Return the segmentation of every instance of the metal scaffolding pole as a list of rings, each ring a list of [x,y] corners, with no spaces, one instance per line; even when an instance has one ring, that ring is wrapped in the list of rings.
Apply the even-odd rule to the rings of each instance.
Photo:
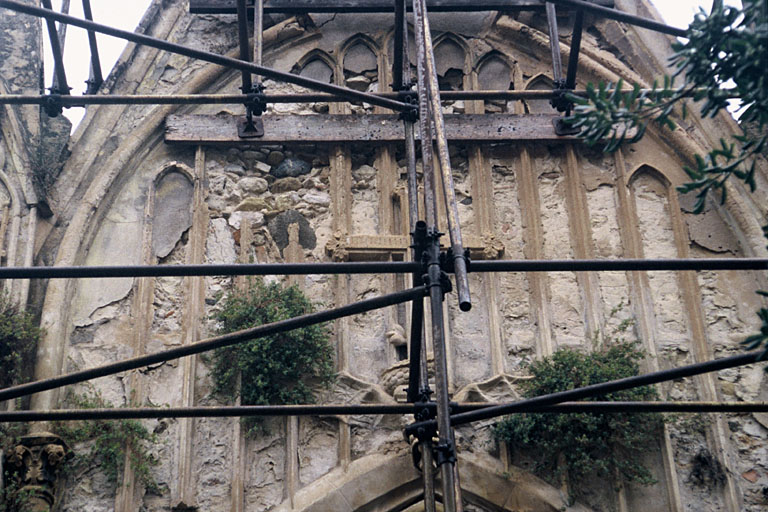
[[[86,381],[175,359],[229,346],[249,340],[335,320],[341,318],[423,298],[427,292],[427,286],[419,287],[353,303],[330,310],[312,313],[211,338],[172,349],[129,359],[57,377],[18,385],[0,390],[0,401],[11,399]]]
[[[459,307],[463,311],[469,311],[471,307],[471,301],[468,278],[467,261],[464,251],[457,206],[458,202],[455,191],[445,130],[445,122],[442,109],[430,27],[424,0],[415,0],[413,5],[416,31],[419,35],[420,58],[423,58],[423,69],[419,72],[424,74],[425,89],[420,88],[419,93],[426,96],[430,104],[431,121],[440,169],[443,195],[446,211],[446,218],[452,253]],[[418,5],[419,11],[415,11]]]
[[[63,51],[57,30],[53,19],[46,18],[46,22],[54,63],[55,72],[52,86],[51,91],[58,94],[69,94],[70,88],[67,82],[63,59]],[[42,0],[42,4],[44,8],[39,10],[53,12],[53,8],[50,0]]]
[[[686,37],[686,30],[670,26],[660,22],[646,18],[629,14],[621,11],[581,0],[546,0],[554,4],[579,9],[607,18],[637,26],[677,37]]]
[[[562,69],[562,64],[559,40],[559,36],[555,5],[547,0],[545,8],[547,19],[553,72],[553,80],[556,88],[560,88],[563,86]]]
[[[66,409],[43,411],[20,411],[0,412],[0,422],[70,421],[169,418],[236,417],[360,415],[407,415],[426,409],[433,410],[437,405],[433,402],[425,404],[404,404],[400,405],[378,404],[358,404],[222,406],[168,407]],[[768,412],[768,402],[680,402],[609,401],[605,402],[569,402],[543,407],[521,407],[518,413],[568,414],[573,413],[607,414],[624,413],[743,413]],[[481,403],[452,403],[452,410],[460,413],[485,409],[499,404]]]
[[[87,30],[91,59],[90,76],[87,85],[86,94],[94,94],[101,86],[103,82],[103,77],[100,60],[96,35],[93,30]],[[82,4],[83,8],[84,18],[89,21],[93,21],[93,17],[90,0],[83,0]]]
[[[248,21],[246,7],[246,0],[236,0],[237,6],[238,37],[239,49],[239,56],[240,60],[250,62],[252,54],[251,52],[248,31]],[[253,85],[250,71],[242,70],[242,85],[241,90],[246,94],[250,93],[253,89]]]
[[[270,275],[318,275],[419,273],[423,265],[419,262],[390,261],[384,262],[287,263],[146,265],[130,266],[73,266],[51,267],[0,267],[0,279],[113,278],[205,276]],[[768,270],[768,258],[685,258],[681,259],[576,259],[554,260],[487,260],[473,261],[470,269],[473,273],[496,272],[569,272],[592,271],[671,271]]]
[[[565,88],[571,90],[575,88],[583,29],[584,10],[577,10],[575,15],[572,35],[570,47],[568,64],[565,82]]]
[[[412,107],[403,103],[362,92],[297,75],[261,66],[248,62],[193,48],[145,35],[122,30],[89,21],[21,3],[13,0],[0,0],[0,8],[6,8],[22,13],[44,18],[50,22],[57,21],[130,41],[139,44],[242,71],[247,71],[258,75],[328,93],[352,100],[365,102],[398,111],[408,111]]]
[[[49,95],[0,95],[0,104],[25,104],[42,105],[53,99],[60,102],[62,106],[71,107],[90,105],[163,105],[174,104],[181,105],[204,104],[239,104],[248,101],[249,97],[243,94],[193,94],[189,95],[171,94],[171,95],[74,95],[67,96]],[[561,92],[541,90],[477,90],[473,91],[444,91],[440,93],[442,100],[504,100],[508,101],[550,99],[560,96]],[[265,94],[261,97],[267,104],[286,103],[336,102],[348,101],[332,94],[314,93],[297,93],[295,94]],[[417,98],[418,93],[414,91],[390,92],[369,93],[381,98],[405,100]],[[683,96],[691,97],[702,91],[702,88],[682,91]],[[569,94],[582,97],[587,95],[585,90],[569,90]],[[727,91],[729,97],[734,98],[738,96],[735,92]],[[640,91],[650,92],[648,88]],[[632,92],[630,88],[624,92]]]

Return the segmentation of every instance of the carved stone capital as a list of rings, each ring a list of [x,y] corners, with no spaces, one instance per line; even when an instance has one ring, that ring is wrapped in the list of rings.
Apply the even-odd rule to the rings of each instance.
[[[501,258],[505,251],[505,246],[494,234],[485,232],[483,235],[483,259],[489,260]]]
[[[25,512],[49,512],[54,509],[61,495],[60,471],[65,461],[72,457],[72,452],[63,440],[57,435],[45,432],[25,436],[20,439],[18,444],[8,449],[5,454],[7,462],[6,472],[7,484],[13,484],[17,491],[27,496],[24,500],[21,510]]]
[[[349,257],[348,244],[347,238],[341,231],[336,231],[333,236],[326,244],[326,251],[333,261],[347,261]]]

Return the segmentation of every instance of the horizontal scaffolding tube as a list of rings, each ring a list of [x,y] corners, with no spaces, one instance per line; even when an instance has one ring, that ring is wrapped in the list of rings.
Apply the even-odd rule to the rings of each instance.
[[[165,351],[133,358],[49,379],[18,385],[0,390],[0,402],[11,399],[86,381],[175,359],[233,345],[244,341],[331,321],[337,319],[423,298],[426,293],[426,287],[421,286],[371,299],[361,301],[330,310],[313,313],[223,335]]]
[[[564,402],[605,395],[610,393],[692,376],[751,364],[759,361],[763,351],[755,351],[739,355],[636,376],[621,379],[519,401],[514,403],[489,407],[480,410],[461,413],[451,416],[451,425],[456,426],[519,412],[524,408],[549,406]]]
[[[345,98],[365,102],[398,111],[410,111],[413,106],[401,102],[376,96],[348,88],[261,66],[248,62],[170,42],[142,34],[122,30],[79,18],[55,12],[10,0],[0,0],[0,8],[6,8],[22,13],[83,28],[143,45],[238,70],[332,94]]]
[[[418,272],[422,270],[422,264],[415,262],[338,262],[334,263],[287,263],[163,265],[115,266],[29,267],[0,267],[0,279],[96,278],[164,277],[195,276],[280,275],[365,274],[387,273],[392,274]],[[489,260],[473,261],[470,266],[470,272],[547,272],[610,271],[693,271],[716,270],[768,270],[768,259],[760,258],[689,258],[685,259],[612,259],[568,260]]]
[[[176,104],[180,105],[195,104],[242,104],[249,100],[249,96],[242,94],[138,95],[118,95],[90,95],[68,96],[34,95],[0,95],[0,104],[27,104],[42,105],[51,100],[59,101],[65,107],[92,105],[134,104],[143,105]],[[552,99],[559,96],[561,92],[542,90],[478,90],[476,91],[440,91],[441,99],[446,101],[467,100],[505,100],[509,101],[528,100],[543,100]],[[297,93],[295,94],[264,94],[263,98],[267,104],[329,102],[343,102],[348,101],[335,95],[320,93]],[[418,94],[415,92],[370,93],[377,97],[395,100]],[[586,96],[586,90],[574,90],[568,92],[577,96]],[[685,91],[685,96],[694,96],[700,89]],[[732,98],[738,97],[736,93],[726,90]],[[632,92],[630,88],[624,92]]]
[[[99,420],[199,417],[303,416],[352,415],[410,415],[427,408],[435,409],[436,404],[432,402],[425,404],[404,404],[400,405],[378,404],[291,405],[253,406],[218,406],[171,408],[159,407],[137,408],[111,408],[0,412],[0,422]],[[551,406],[522,408],[519,413],[650,413],[669,412],[692,413],[743,413],[768,412],[768,402],[683,402],[608,401],[604,402],[567,402]],[[460,403],[451,405],[453,412],[465,412],[483,409],[498,404],[480,403]]]

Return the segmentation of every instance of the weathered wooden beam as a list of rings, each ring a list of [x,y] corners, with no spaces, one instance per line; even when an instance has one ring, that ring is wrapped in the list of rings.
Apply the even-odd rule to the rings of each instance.
[[[263,115],[264,137],[244,139],[238,136],[237,122],[242,117],[214,115],[171,115],[166,119],[165,140],[168,144],[243,145],[278,144],[290,142],[312,144],[335,143],[389,143],[404,141],[404,126],[397,115],[381,114],[364,115]],[[447,138],[453,141],[484,142],[527,141],[562,141],[578,139],[577,137],[556,135],[553,123],[557,115],[473,114],[450,114],[445,116]]]
[[[320,13],[327,12],[362,13],[393,12],[393,2],[389,0],[264,0],[264,13]],[[545,0],[427,0],[427,7],[430,12],[460,12],[498,10],[508,11],[540,9],[544,7]],[[190,0],[190,12],[194,14],[237,14],[236,0]],[[608,7],[614,7],[614,0],[590,0],[595,4]],[[251,10],[254,2],[249,2]]]

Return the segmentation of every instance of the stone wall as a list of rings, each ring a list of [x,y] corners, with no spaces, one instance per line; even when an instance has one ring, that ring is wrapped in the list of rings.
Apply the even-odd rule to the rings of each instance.
[[[404,259],[407,247],[384,251],[373,247],[380,237],[408,234],[403,149],[397,145],[304,146],[297,140],[274,146],[201,147],[164,145],[161,124],[169,113],[242,114],[243,106],[166,107],[109,107],[91,108],[72,143],[72,152],[51,198],[57,224],[45,233],[39,260],[63,265],[211,263]],[[691,217],[676,191],[687,149],[701,147],[703,135],[676,133],[663,139],[654,135],[612,156],[571,143],[465,144],[450,147],[464,237],[485,242],[479,253],[489,258],[733,257],[756,254],[743,204],[711,205],[705,217]],[[755,289],[765,278],[752,273],[586,273],[471,275],[474,310],[460,314],[453,295],[446,300],[451,388],[454,400],[497,401],[517,398],[525,363],[565,346],[588,350],[628,318],[648,354],[646,370],[665,368],[739,352],[739,341],[757,326]],[[160,441],[151,447],[161,463],[152,471],[162,491],[110,487],[96,466],[71,477],[63,510],[163,510],[195,506],[202,510],[354,510],[378,501],[404,507],[418,489],[401,433],[407,417],[367,416],[268,420],[268,433],[248,437],[236,419],[146,420]],[[141,278],[49,283],[42,319],[48,331],[38,363],[38,378],[195,342],[213,333],[221,294],[244,283],[232,278]],[[590,481],[587,503],[573,505],[572,510],[690,509],[759,510],[765,506],[768,466],[765,455],[766,417],[736,414],[671,422],[647,457],[659,484],[646,488]],[[541,17],[476,13],[459,20],[448,14],[433,17],[438,68],[444,88],[467,89],[510,84],[516,89],[537,88],[548,75],[547,45]],[[266,32],[265,64],[364,90],[383,90],[390,82],[390,17],[324,16],[279,21]],[[321,399],[328,403],[394,403],[401,398],[407,372],[396,348],[409,328],[408,307],[393,307],[335,322],[333,327],[338,381]],[[532,476],[527,461],[515,459],[492,439],[488,422],[457,431],[463,484],[471,510],[559,510],[565,499],[559,490]],[[239,75],[144,48],[130,47],[107,82],[107,91],[118,93],[235,93],[239,86]],[[95,381],[92,385],[114,404],[217,405],[205,357],[193,357]],[[233,17],[191,16],[182,1],[156,2],[140,27],[147,33],[223,53],[235,51]],[[747,368],[661,385],[662,398],[673,400],[760,400],[766,384],[760,368]],[[623,77],[648,81],[626,67],[652,50],[630,31],[620,60],[603,43],[619,24],[599,21],[585,36],[581,82]],[[387,275],[359,276],[309,276],[291,279],[325,309],[404,288],[407,282]],[[377,106],[276,104],[266,113],[363,115],[382,112]],[[446,107],[456,112],[536,112],[538,104],[456,102]],[[50,393],[37,396],[34,407],[47,408],[65,403],[65,397]],[[265,81],[269,92],[297,92],[301,88]],[[322,508],[338,496],[346,508]]]

